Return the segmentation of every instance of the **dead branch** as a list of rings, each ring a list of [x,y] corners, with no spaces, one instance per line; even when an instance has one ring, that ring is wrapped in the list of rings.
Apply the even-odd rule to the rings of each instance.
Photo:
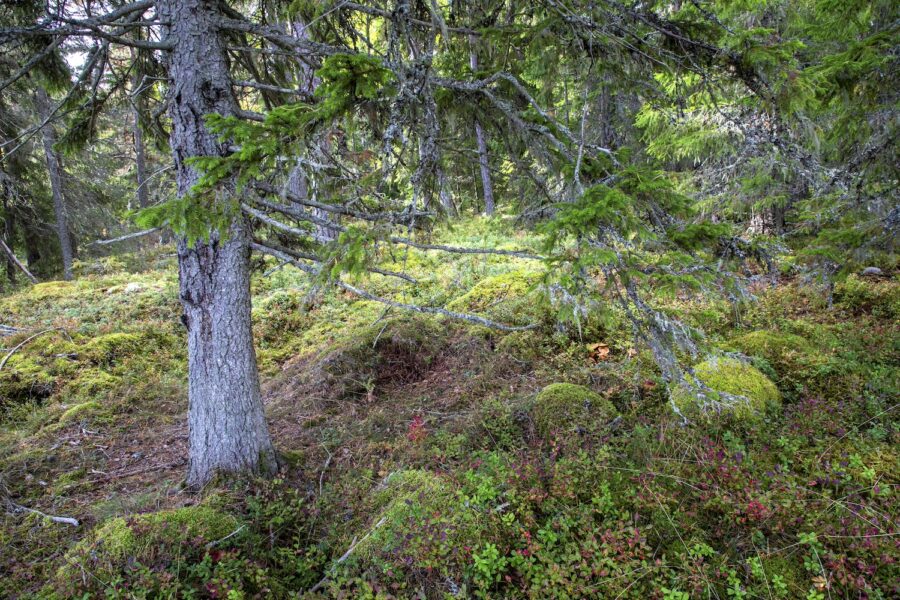
[[[0,238],[0,247],[7,256],[26,276],[32,283],[38,283],[37,279],[18,259],[6,243]]]
[[[62,328],[56,327],[57,328],[52,328],[41,331],[27,338],[18,344],[9,351],[0,363],[0,371],[1,371],[13,354],[16,352],[29,342],[43,334],[53,331],[59,330]]]
[[[111,239],[101,240],[96,240],[87,245],[91,246],[104,246],[141,237],[157,232],[163,229],[162,226],[128,234]]]

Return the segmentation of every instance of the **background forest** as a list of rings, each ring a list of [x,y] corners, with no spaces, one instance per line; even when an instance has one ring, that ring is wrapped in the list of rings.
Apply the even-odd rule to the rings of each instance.
[[[895,243],[900,229],[897,159],[900,12],[891,1],[362,0],[227,2],[220,0],[13,0],[0,5],[0,409],[0,598],[807,598],[898,598],[900,287]]]

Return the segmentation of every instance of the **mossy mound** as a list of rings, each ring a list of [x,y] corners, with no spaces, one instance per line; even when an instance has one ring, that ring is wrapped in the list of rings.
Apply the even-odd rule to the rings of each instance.
[[[843,281],[835,285],[834,292],[834,299],[841,306],[855,313],[870,313],[876,316],[894,318],[900,317],[900,282],[894,281],[877,281],[870,278],[863,278],[854,274],[849,276]]]
[[[758,330],[739,337],[732,340],[730,345],[746,355],[764,358],[779,374],[786,374],[790,371],[800,368],[821,357],[808,341],[802,336],[765,330]]]
[[[57,571],[56,584],[63,591],[73,577],[80,579],[83,569],[107,581],[137,563],[149,567],[162,567],[171,562],[173,558],[186,553],[193,547],[202,547],[207,543],[221,539],[237,530],[240,525],[239,520],[233,516],[207,505],[198,505],[123,518],[119,517],[108,520],[100,525],[86,538],[78,543],[65,554],[66,564]]]
[[[542,310],[544,304],[536,287],[542,277],[539,273],[518,270],[484,278],[476,284],[466,293],[447,304],[449,310],[468,313],[486,314],[491,318],[509,324],[528,324],[538,321],[544,316]]]
[[[122,359],[136,354],[146,347],[149,341],[145,335],[137,333],[113,333],[95,337],[88,341],[84,348],[84,356],[96,364],[113,364]]]
[[[420,380],[447,341],[447,327],[442,327],[435,319],[407,317],[401,317],[382,323],[376,323],[325,354],[311,373],[317,385],[324,385],[331,396],[344,399],[364,397],[376,388],[392,384],[405,384]]]
[[[64,389],[64,396],[85,400],[93,400],[106,397],[111,393],[121,388],[122,384],[122,378],[105,372],[97,368],[93,368],[82,371],[78,376],[68,383]]]
[[[781,404],[781,397],[776,385],[758,369],[737,359],[721,357],[715,357],[694,366],[694,376],[711,390],[705,400],[697,398],[691,390],[685,386],[679,386],[671,391],[671,397],[677,407],[687,416],[711,416],[722,413],[731,415],[739,420],[749,420],[759,418],[769,409],[778,409]]]
[[[0,405],[6,402],[20,402],[28,400],[46,398],[52,394],[56,383],[56,378],[43,366],[31,358],[20,354],[13,354],[0,372]]]
[[[441,477],[424,470],[405,470],[390,474],[372,495],[372,511],[375,516],[369,524],[369,531],[360,535],[361,540],[355,550],[351,568],[382,573],[391,568],[397,569],[412,565],[419,569],[432,569],[438,573],[451,573],[470,559],[466,547],[472,548],[477,545],[482,526],[479,516],[474,509],[464,506],[452,485]]]
[[[567,383],[555,383],[547,386],[536,395],[533,413],[534,422],[539,433],[546,437],[556,434],[576,433],[587,433],[598,431],[616,417],[618,413],[612,403],[584,386]]]

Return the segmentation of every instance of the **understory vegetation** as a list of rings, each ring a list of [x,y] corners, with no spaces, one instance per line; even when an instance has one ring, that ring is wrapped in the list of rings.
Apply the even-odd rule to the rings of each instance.
[[[628,319],[614,312],[576,327],[555,325],[553,304],[540,295],[542,280],[528,260],[503,256],[444,255],[411,249],[402,259],[407,272],[418,279],[416,303],[453,306],[505,322],[538,323],[532,330],[502,332],[436,315],[413,314],[315,287],[317,281],[268,259],[252,280],[254,328],[267,416],[283,465],[275,479],[221,478],[195,493],[182,486],[186,449],[186,359],[172,249],[165,246],[75,264],[77,281],[38,284],[0,298],[0,312],[30,332],[47,331],[14,353],[1,371],[0,485],[18,508],[4,512],[0,534],[0,596],[35,598],[411,598],[892,598],[898,596],[898,390],[900,281],[849,276],[836,285],[832,305],[819,290],[790,277],[755,289],[755,297],[735,305],[677,295],[657,298],[662,307],[705,329],[705,357],[692,371],[710,392],[741,395],[747,402],[722,411],[691,412],[697,397],[672,391],[689,424],[671,409],[659,369],[647,349],[635,344]],[[537,248],[541,240],[504,218],[475,217],[435,233],[437,242]],[[396,283],[372,274],[365,285],[385,293]],[[30,335],[22,332],[3,338],[10,349]],[[64,514],[79,519],[77,528],[47,517]]]

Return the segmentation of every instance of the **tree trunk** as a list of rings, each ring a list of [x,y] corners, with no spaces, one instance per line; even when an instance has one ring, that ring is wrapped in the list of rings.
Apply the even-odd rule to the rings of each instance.
[[[136,105],[133,108],[133,129],[137,188],[136,193],[137,204],[139,208],[145,208],[149,206],[149,194],[146,183],[146,165],[144,149],[143,134],[140,124],[139,111]]]
[[[219,472],[275,472],[277,464],[262,405],[251,325],[249,230],[241,217],[235,217],[226,240],[213,231],[209,240],[190,244],[182,237],[177,246],[183,319],[188,330],[189,410],[188,416],[190,456],[187,484],[201,487]],[[205,127],[204,116],[211,113],[231,115],[237,111],[224,48],[216,25],[218,3],[211,0],[159,0],[160,19],[169,23],[167,34],[174,43],[168,66],[172,128],[170,138],[179,197],[188,194],[200,175],[185,162],[192,157],[225,155],[228,147]],[[228,199],[236,192],[231,185],[219,192]]]
[[[43,145],[51,186],[56,222],[56,228],[61,250],[63,266],[63,276],[65,280],[72,280],[72,265],[74,254],[73,246],[68,224],[68,216],[63,187],[62,168],[60,156],[53,147],[57,141],[53,123],[48,123],[42,128]],[[52,110],[50,100],[45,90],[41,88],[36,92],[36,98],[39,115],[42,120],[46,120],[50,118]]]
[[[484,197],[485,210],[485,214],[493,216],[495,207],[488,152],[486,138],[481,124],[476,116],[474,125],[482,184]],[[470,67],[473,73],[477,72],[478,65],[473,36],[470,39]]]

